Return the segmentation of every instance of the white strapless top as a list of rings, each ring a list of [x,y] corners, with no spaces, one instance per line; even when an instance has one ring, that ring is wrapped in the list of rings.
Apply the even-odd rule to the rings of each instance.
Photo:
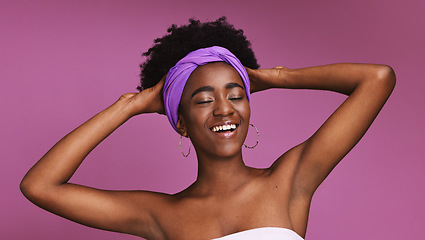
[[[290,229],[278,227],[261,227],[231,234],[226,236],[214,239],[212,240],[303,240],[303,238],[297,234],[297,233]]]

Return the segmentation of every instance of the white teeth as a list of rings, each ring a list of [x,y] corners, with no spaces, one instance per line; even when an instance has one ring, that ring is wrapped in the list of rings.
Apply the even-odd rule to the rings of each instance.
[[[236,129],[236,125],[234,124],[229,124],[227,125],[216,126],[214,127],[212,129],[213,132],[222,131],[228,131],[226,130]]]

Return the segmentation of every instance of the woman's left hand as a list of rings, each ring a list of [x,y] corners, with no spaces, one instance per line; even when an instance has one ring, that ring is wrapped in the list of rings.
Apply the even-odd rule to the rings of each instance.
[[[249,77],[250,83],[250,92],[252,93],[272,88],[280,88],[284,86],[285,79],[287,78],[287,73],[291,70],[283,66],[279,66],[271,69],[252,69],[245,67],[246,70]]]

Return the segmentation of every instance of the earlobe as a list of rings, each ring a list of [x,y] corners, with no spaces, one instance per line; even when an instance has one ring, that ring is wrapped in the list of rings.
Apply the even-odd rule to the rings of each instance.
[[[186,137],[187,135],[186,127],[185,126],[184,122],[179,114],[178,120],[176,126],[178,133],[182,136]]]

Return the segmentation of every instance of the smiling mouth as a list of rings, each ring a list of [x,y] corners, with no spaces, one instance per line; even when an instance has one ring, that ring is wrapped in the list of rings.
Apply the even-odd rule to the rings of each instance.
[[[211,128],[210,127],[211,131],[212,131],[217,133],[231,131],[229,132],[233,132],[238,126],[238,124],[225,124],[223,125],[215,126]]]

